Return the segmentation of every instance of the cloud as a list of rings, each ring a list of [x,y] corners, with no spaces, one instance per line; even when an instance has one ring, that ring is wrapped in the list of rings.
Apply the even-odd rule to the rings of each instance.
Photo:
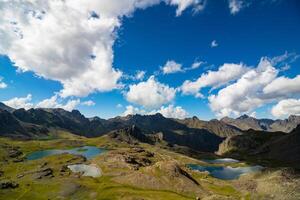
[[[126,106],[126,109],[122,115],[123,116],[131,115],[140,114],[145,115],[146,113],[146,111],[144,110],[142,110],[138,108],[131,105],[127,105],[129,106]]]
[[[4,78],[0,77],[0,89],[3,89],[7,87],[7,85],[4,81],[3,83],[3,79]]]
[[[74,109],[80,104],[80,100],[78,99],[72,100],[68,100],[66,104],[62,104],[58,102],[60,100],[58,95],[55,95],[51,97],[52,98],[42,100],[41,102],[37,103],[36,108],[60,108],[64,109],[68,111],[72,111]]]
[[[169,74],[178,72],[182,72],[183,71],[182,66],[182,64],[177,63],[173,60],[168,60],[170,61],[167,61],[165,65],[161,67],[161,69],[163,72],[163,74]]]
[[[171,104],[165,107],[163,106],[160,108],[156,110],[146,111],[145,109],[141,109],[137,107],[135,107],[131,105],[126,106],[126,109],[122,115],[123,116],[138,114],[145,115],[152,115],[157,113],[161,113],[164,117],[169,118],[174,118],[183,119],[189,116],[188,112],[184,110],[181,106],[175,106]]]
[[[294,53],[290,53],[286,51],[284,54],[271,58],[270,61],[273,65],[279,67],[281,71],[285,71],[290,69],[291,68],[290,64],[296,61],[300,56],[298,54]]]
[[[150,112],[153,113],[161,113],[164,117],[169,118],[174,118],[183,119],[189,116],[188,112],[184,110],[181,106],[178,106],[174,107],[174,105],[169,105],[165,107],[163,106],[158,110]]]
[[[138,70],[135,75],[135,80],[143,80],[145,76],[146,72],[144,71],[142,71]]]
[[[244,2],[242,1],[244,0],[229,0],[229,5],[230,13],[233,15],[237,14],[238,12],[246,6]]]
[[[89,101],[85,101],[80,104],[87,106],[93,106],[97,104],[93,101],[91,100],[87,100]]]
[[[219,45],[216,40],[214,40],[212,41],[210,47],[211,45],[211,48],[217,47]]]
[[[300,115],[300,99],[285,99],[280,101],[272,108],[271,112],[273,116],[278,117],[285,117],[291,115]]]
[[[116,108],[122,108],[124,106],[122,104],[118,104],[117,103]]]
[[[184,72],[196,69],[198,68],[206,62],[200,61],[196,61],[189,67],[187,67],[183,68],[183,65],[173,60],[168,60],[165,65],[160,67],[160,68],[164,75],[165,74],[169,74],[181,72]],[[159,74],[159,72],[156,73]]]
[[[157,108],[164,104],[171,102],[175,97],[176,91],[177,90],[173,88],[161,83],[157,81],[156,81],[154,76],[151,76],[147,81],[141,82],[137,84],[134,84],[129,86],[129,90],[125,95],[127,101],[149,108]]]
[[[27,110],[28,109],[32,108],[33,106],[32,102],[31,104],[32,96],[33,95],[29,94],[25,97],[15,97],[9,100],[5,101],[3,101],[4,104],[10,107],[17,109],[23,108]]]
[[[195,81],[191,81],[189,80],[185,81],[181,87],[181,90],[183,94],[191,94],[196,96],[197,97],[203,97],[203,96],[200,92],[201,88],[207,87],[209,86],[215,88],[222,86],[241,77],[243,74],[249,70],[249,68],[242,64],[236,64],[226,63],[219,67],[220,68],[216,71],[207,71],[209,72],[203,74]]]
[[[263,93],[263,89],[275,79],[278,73],[278,70],[272,66],[270,61],[266,58],[262,58],[256,69],[252,69],[247,72],[239,79],[234,83],[222,89],[215,95],[210,95],[209,100],[211,109],[220,117],[234,115],[240,115],[240,113],[249,112],[258,107],[272,100]]]
[[[19,71],[31,71],[42,78],[58,81],[62,84],[63,88],[60,92],[60,97],[77,96],[82,97],[94,92],[100,92],[109,91],[120,87],[119,82],[122,72],[113,66],[114,55],[113,48],[114,43],[117,37],[117,30],[122,24],[122,18],[131,16],[136,9],[144,9],[150,6],[164,2],[169,5],[177,6],[176,16],[181,15],[184,10],[190,7],[200,10],[203,1],[195,0],[104,0],[99,1],[89,0],[67,0],[63,1],[51,0],[47,1],[43,0],[8,1],[0,1],[0,10],[1,14],[0,23],[0,53],[8,56],[15,64]]]
[[[191,66],[190,69],[196,69],[200,67],[204,62],[200,61],[198,61],[194,62]]]
[[[176,16],[180,16],[184,10],[191,6],[193,7],[193,11],[194,13],[198,13],[198,12],[203,10],[205,6],[206,1],[204,0],[166,0],[167,3],[171,5],[177,6],[176,15]]]
[[[299,58],[299,55],[295,53],[294,52],[290,53],[286,51],[284,54],[277,56],[274,57],[270,59],[271,63],[274,65],[286,64],[294,62]]]
[[[286,77],[279,77],[275,79],[263,89],[263,92],[267,95],[274,98],[285,97],[292,95],[300,94],[300,75],[295,76],[297,77],[291,79]]]

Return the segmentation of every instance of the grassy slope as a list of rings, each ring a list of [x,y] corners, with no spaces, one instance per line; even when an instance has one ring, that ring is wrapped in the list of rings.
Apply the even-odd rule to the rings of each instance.
[[[240,182],[232,181],[224,181],[213,178],[204,173],[190,171],[183,166],[188,163],[203,163],[200,161],[187,156],[154,146],[143,144],[139,145],[156,155],[152,159],[153,163],[162,161],[175,160],[179,163],[181,167],[189,172],[201,185],[184,192],[175,187],[175,179],[169,179],[164,182],[169,184],[166,188],[158,189],[148,183],[140,184],[121,178],[137,173],[140,173],[151,176],[160,181],[167,178],[164,173],[158,169],[153,172],[146,167],[136,171],[126,167],[118,161],[110,163],[105,162],[111,158],[110,153],[118,151],[125,152],[130,151],[129,144],[117,143],[106,137],[89,139],[72,135],[67,133],[63,133],[61,138],[40,141],[15,141],[3,138],[0,138],[0,170],[4,172],[4,176],[0,176],[0,180],[13,180],[21,185],[15,189],[10,189],[0,190],[0,199],[28,199],[32,200],[39,199],[121,199],[193,199],[200,194],[203,199],[252,199],[268,196],[262,190],[260,194],[253,193],[243,187],[235,186]],[[110,149],[109,153],[103,154],[88,162],[93,163],[101,167],[104,175],[98,178],[78,177],[73,174],[68,174],[60,175],[60,170],[62,166],[76,158],[76,156],[67,154],[50,156],[39,160],[14,163],[11,158],[7,158],[7,150],[4,148],[5,144],[15,147],[19,147],[21,151],[25,154],[38,150],[57,148],[70,148],[76,146],[89,145],[93,145]],[[47,161],[47,167],[53,168],[53,178],[34,179],[32,174],[28,174],[21,178],[17,178],[17,175],[39,170],[41,165]],[[120,163],[120,167],[116,166]],[[113,167],[108,164],[113,164]]]

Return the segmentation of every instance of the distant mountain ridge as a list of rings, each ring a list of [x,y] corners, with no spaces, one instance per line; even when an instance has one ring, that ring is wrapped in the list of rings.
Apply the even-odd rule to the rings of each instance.
[[[219,146],[218,154],[224,156],[228,156],[240,159],[247,159],[251,158],[256,160],[261,160],[262,162],[266,162],[271,161],[277,165],[288,166],[292,166],[300,169],[300,125],[298,125],[293,131],[287,134],[282,132],[270,132],[250,130],[246,132],[242,135],[238,135],[226,138]]]
[[[256,119],[245,115],[235,119],[229,118],[225,118],[218,120],[203,121],[195,117],[183,119],[178,119],[166,118],[162,115],[158,113],[153,115],[134,115],[120,116],[109,119],[102,119],[98,117],[88,118],[81,114],[77,109],[70,112],[60,108],[55,108],[51,109],[47,108],[33,108],[28,110],[22,109],[13,109],[2,103],[0,105],[0,136],[27,139],[46,137],[54,130],[64,130],[77,135],[88,137],[98,137],[109,133],[121,140],[130,141],[133,139],[142,142],[153,143],[153,141],[162,141],[171,145],[176,145],[185,146],[195,150],[212,152],[217,151],[221,142],[226,138],[245,134],[247,129],[273,131],[277,130],[282,131],[292,130],[299,121],[299,117],[292,116],[285,120]]]
[[[211,152],[217,150],[219,145],[224,139],[206,129],[195,128],[191,128],[182,123],[180,123],[174,119],[166,118],[160,114],[141,116],[143,115],[130,115],[123,117],[117,117],[106,120],[98,117],[87,118],[81,114],[77,109],[70,112],[59,108],[51,109],[45,109],[41,108],[25,110],[26,109],[10,109],[7,107],[3,106],[4,109],[0,109],[0,136],[28,139],[46,136],[54,129],[66,130],[67,131],[77,135],[89,137],[96,137],[116,131],[123,134],[123,137],[132,135],[132,133],[137,133],[137,131],[132,132],[127,128],[136,126],[135,130],[139,130],[140,134],[136,135],[138,140],[142,138],[149,138],[153,139],[153,135],[160,134],[162,139],[167,143],[173,145],[173,144],[185,146],[198,150]]]
[[[245,131],[251,129],[259,131],[267,131],[272,132],[281,131],[286,133],[290,132],[297,127],[300,123],[300,116],[292,115],[288,118],[283,120],[277,119],[279,120],[265,119],[257,119],[253,117],[251,117],[247,115],[243,115],[235,119],[233,118],[225,117],[220,120],[222,122],[235,127],[241,130]]]

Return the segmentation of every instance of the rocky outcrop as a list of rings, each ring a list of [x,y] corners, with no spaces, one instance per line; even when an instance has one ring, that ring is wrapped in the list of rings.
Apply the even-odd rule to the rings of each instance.
[[[19,184],[13,181],[7,180],[3,180],[5,181],[1,181],[0,184],[0,189],[14,189],[20,186],[19,185]]]

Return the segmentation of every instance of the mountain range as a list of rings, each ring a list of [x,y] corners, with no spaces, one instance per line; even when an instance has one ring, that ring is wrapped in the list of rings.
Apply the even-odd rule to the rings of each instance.
[[[136,141],[144,142],[152,144],[159,143],[163,143],[169,146],[183,146],[197,151],[216,152],[220,154],[228,154],[233,149],[237,149],[241,152],[247,152],[247,154],[254,154],[258,152],[271,152],[267,155],[271,157],[278,154],[278,149],[283,152],[282,148],[288,148],[288,140],[297,143],[288,152],[295,152],[299,151],[300,140],[296,141],[292,140],[299,137],[299,127],[295,129],[300,123],[300,116],[291,116],[286,120],[258,119],[245,115],[235,119],[226,117],[219,120],[214,119],[209,121],[205,121],[201,120],[196,117],[181,119],[166,118],[162,115],[158,113],[153,115],[134,115],[120,116],[109,119],[102,119],[98,117],[88,118],[81,114],[77,109],[70,112],[60,108],[41,108],[25,110],[26,109],[14,109],[0,102],[0,136],[23,139],[36,139],[49,137],[56,130],[63,130],[79,136],[92,137],[98,137],[107,134],[112,138],[130,143]],[[280,149],[275,147],[280,145]]]
[[[297,127],[298,124],[300,124],[300,116],[292,115],[288,117],[289,118],[283,120],[279,119],[275,120],[269,119],[257,119],[253,117],[251,117],[247,115],[243,115],[235,119],[227,117],[222,118],[220,121],[232,126],[236,127],[241,130],[247,130],[251,129],[259,131],[263,131],[274,132],[279,131],[286,132],[286,133],[290,132]]]

